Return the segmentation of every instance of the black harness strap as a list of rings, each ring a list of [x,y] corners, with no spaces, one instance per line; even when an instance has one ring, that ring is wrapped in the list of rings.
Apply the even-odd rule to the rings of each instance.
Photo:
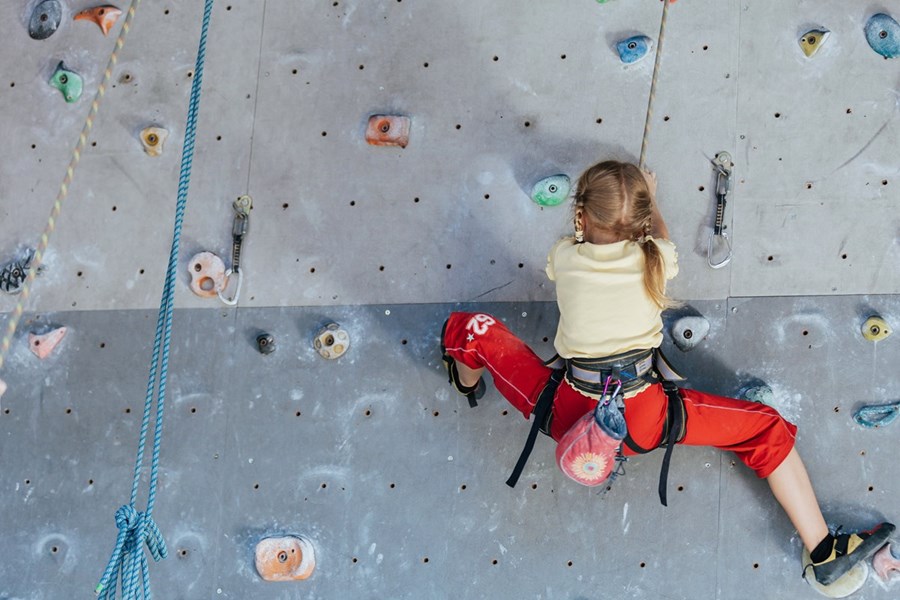
[[[543,430],[549,436],[549,430],[547,424],[551,411],[555,394],[559,384],[562,380],[565,372],[564,370],[554,370],[540,395],[533,411],[533,422],[523,449],[510,477],[505,483],[510,487],[515,487],[532,451],[539,432]]]
[[[665,506],[667,506],[667,481],[671,456],[674,446],[683,439],[686,432],[686,416],[683,399],[677,386],[672,381],[662,380],[662,385],[667,397],[667,414],[659,446],[666,448],[662,463],[658,490],[661,502]],[[628,434],[623,441],[634,452],[640,454],[648,453],[656,448],[647,449],[640,446]]]

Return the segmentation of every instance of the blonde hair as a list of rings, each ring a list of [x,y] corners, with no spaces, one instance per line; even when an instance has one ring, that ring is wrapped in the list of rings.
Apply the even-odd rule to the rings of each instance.
[[[587,212],[598,227],[617,234],[620,240],[629,240],[640,245],[645,261],[643,283],[648,296],[661,308],[665,309],[679,304],[666,296],[665,289],[666,285],[665,268],[662,255],[657,245],[648,240],[652,230],[653,199],[642,171],[636,165],[615,161],[603,161],[587,169],[578,179],[574,196],[575,208]]]

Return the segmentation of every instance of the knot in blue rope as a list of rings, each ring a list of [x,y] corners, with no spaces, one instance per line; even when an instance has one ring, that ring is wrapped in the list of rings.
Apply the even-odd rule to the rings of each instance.
[[[150,599],[150,591],[146,556],[142,551],[142,546],[146,543],[148,549],[155,562],[166,558],[168,553],[164,538],[152,517],[135,509],[133,505],[124,505],[116,511],[115,518],[118,534],[115,548],[96,592],[102,600],[115,599],[115,585],[109,587],[110,582],[115,584],[121,574],[122,590],[122,598],[126,600],[139,597],[137,593],[139,580],[144,598]]]

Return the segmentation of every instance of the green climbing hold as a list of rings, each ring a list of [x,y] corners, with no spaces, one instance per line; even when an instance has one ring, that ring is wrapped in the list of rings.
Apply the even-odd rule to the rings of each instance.
[[[570,181],[569,177],[563,174],[558,174],[543,179],[536,183],[532,189],[531,194],[531,199],[537,204],[541,206],[556,206],[565,201],[568,196],[570,189]]]
[[[74,72],[67,69],[61,60],[49,83],[61,92],[68,103],[73,103],[78,101],[82,95],[83,87],[83,80],[81,76]]]

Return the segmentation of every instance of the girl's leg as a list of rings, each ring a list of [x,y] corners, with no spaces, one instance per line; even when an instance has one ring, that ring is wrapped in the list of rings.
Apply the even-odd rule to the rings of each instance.
[[[547,383],[552,372],[535,353],[500,321],[489,314],[453,312],[446,322],[441,343],[447,355],[454,360],[461,386],[471,387],[477,384],[479,378],[485,371],[489,372],[498,391],[527,419],[531,416],[539,395]]]
[[[805,547],[811,552],[829,533],[806,469],[796,448],[792,448],[789,454],[767,479],[774,495],[797,530]]]

